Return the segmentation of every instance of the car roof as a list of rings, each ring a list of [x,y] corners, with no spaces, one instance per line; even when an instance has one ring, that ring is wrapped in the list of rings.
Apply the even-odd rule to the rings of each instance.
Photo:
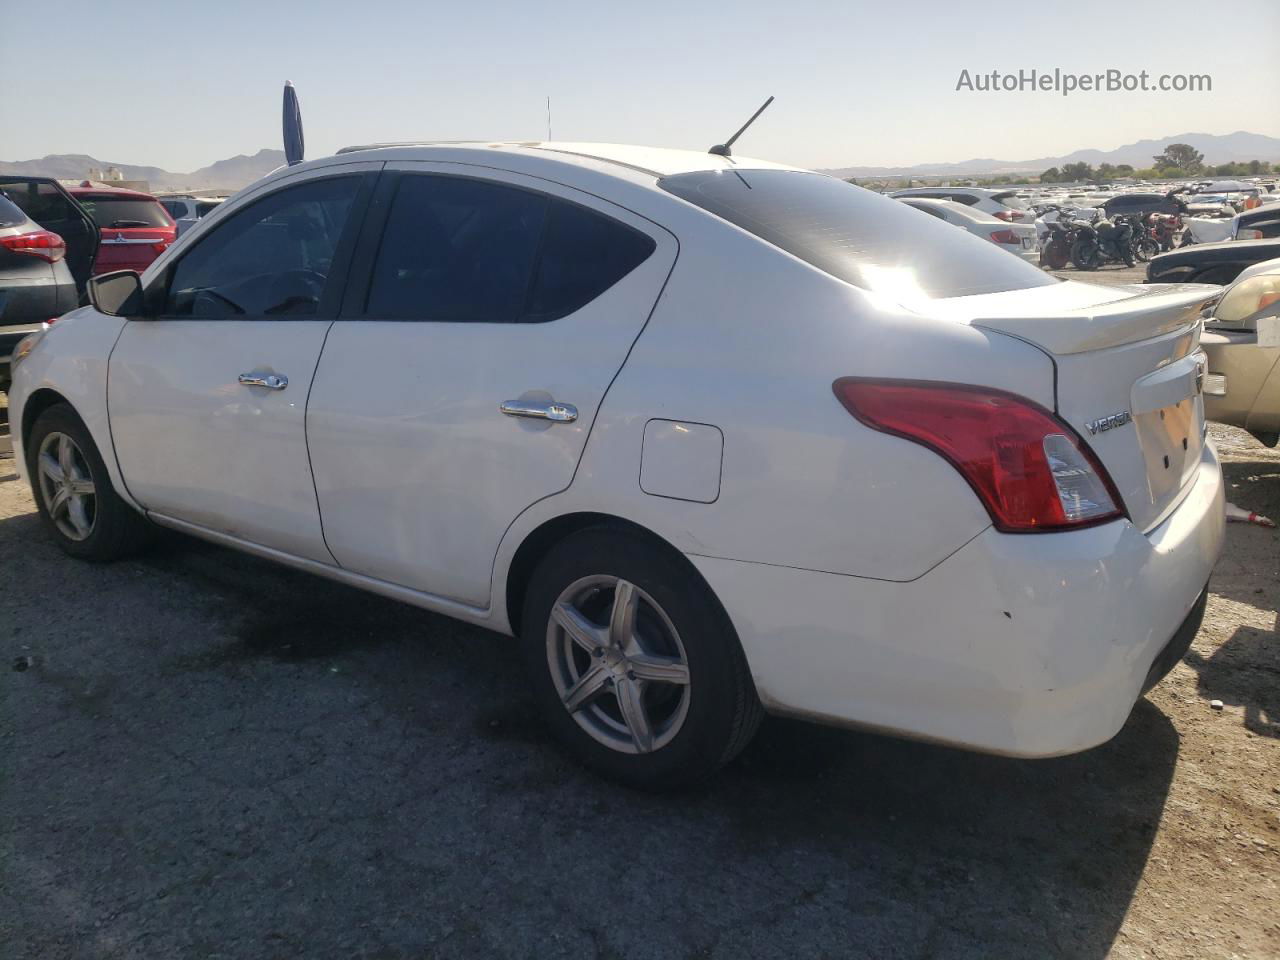
[[[155,200],[155,196],[140,191],[106,186],[86,186],[82,184],[68,187],[67,191],[74,196],[93,195],[114,195],[130,199]]]
[[[654,178],[694,172],[735,169],[800,169],[753,158],[736,156],[725,157],[701,151],[607,143],[577,142],[511,141],[423,142],[379,143],[344,147],[332,158],[314,161],[318,164],[335,158],[356,159],[353,155],[377,154],[379,159],[390,151],[401,159],[422,156],[445,158],[455,154],[483,152],[521,155],[549,159],[558,159],[567,164],[599,168],[600,163],[616,167],[618,171],[629,170]]]
[[[913,187],[892,192],[891,196],[908,196],[923,193],[938,193],[943,192],[962,193],[989,198],[998,192],[990,189],[971,187]]]
[[[912,204],[916,204],[942,210],[954,212],[977,222],[990,222],[1003,223],[999,219],[965,204],[945,199],[908,196],[897,197],[901,201],[908,201]]]

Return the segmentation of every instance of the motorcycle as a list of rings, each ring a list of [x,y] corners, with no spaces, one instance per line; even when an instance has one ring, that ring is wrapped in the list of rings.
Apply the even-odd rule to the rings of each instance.
[[[1044,222],[1048,232],[1042,243],[1040,251],[1040,262],[1042,266],[1057,270],[1065,268],[1070,259],[1070,253],[1075,240],[1075,232],[1071,221],[1056,220]]]
[[[1082,225],[1077,232],[1076,239],[1071,252],[1071,261],[1078,270],[1093,270],[1107,262],[1121,262],[1132,268],[1135,264],[1132,246],[1133,230],[1129,223],[1122,220],[1115,222],[1104,219],[1093,225]]]
[[[1130,244],[1133,256],[1137,261],[1147,262],[1160,253],[1160,247],[1141,215],[1134,215],[1126,217],[1116,217],[1117,221],[1122,219],[1129,225],[1131,232]]]
[[[1152,238],[1158,246],[1160,252],[1166,252],[1174,249],[1178,237],[1183,228],[1182,217],[1178,214],[1172,214],[1150,213],[1147,219],[1148,229]]]

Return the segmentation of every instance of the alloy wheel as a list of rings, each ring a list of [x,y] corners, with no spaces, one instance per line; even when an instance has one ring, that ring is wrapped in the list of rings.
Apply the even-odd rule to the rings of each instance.
[[[630,581],[603,575],[581,578],[568,586],[553,605],[546,632],[546,655],[554,686],[563,706],[585,732],[602,745],[621,753],[642,754],[661,749],[678,734],[687,717],[691,690],[687,655],[677,629],[655,599]]]
[[[92,532],[96,521],[97,503],[95,484],[90,469],[82,451],[71,437],[62,432],[49,432],[40,447],[36,463],[39,490],[47,513],[61,533],[69,539],[77,542],[86,540]]]

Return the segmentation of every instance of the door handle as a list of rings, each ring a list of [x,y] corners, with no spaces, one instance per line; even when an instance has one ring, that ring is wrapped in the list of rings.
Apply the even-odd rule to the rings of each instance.
[[[261,386],[273,390],[282,390],[286,388],[289,382],[288,377],[282,374],[267,374],[256,372],[239,374],[238,381],[241,385],[252,386]]]
[[[505,402],[500,405],[500,411],[507,416],[540,419],[561,423],[570,423],[576,421],[578,414],[577,408],[573,404],[557,403],[540,403],[514,400]]]

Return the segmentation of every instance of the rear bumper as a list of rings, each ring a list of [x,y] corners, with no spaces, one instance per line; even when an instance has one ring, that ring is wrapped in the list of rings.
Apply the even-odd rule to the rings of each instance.
[[[736,561],[691,557],[723,603],[737,629],[762,699],[769,710],[1016,756],[1039,757],[1079,752],[1113,737],[1150,681],[1170,669],[1199,624],[1197,611],[1225,534],[1221,471],[1212,445],[1206,445],[1193,489],[1163,523],[1145,536],[1127,520],[1069,533],[1015,536],[986,530],[925,575],[909,583],[882,581]]]

